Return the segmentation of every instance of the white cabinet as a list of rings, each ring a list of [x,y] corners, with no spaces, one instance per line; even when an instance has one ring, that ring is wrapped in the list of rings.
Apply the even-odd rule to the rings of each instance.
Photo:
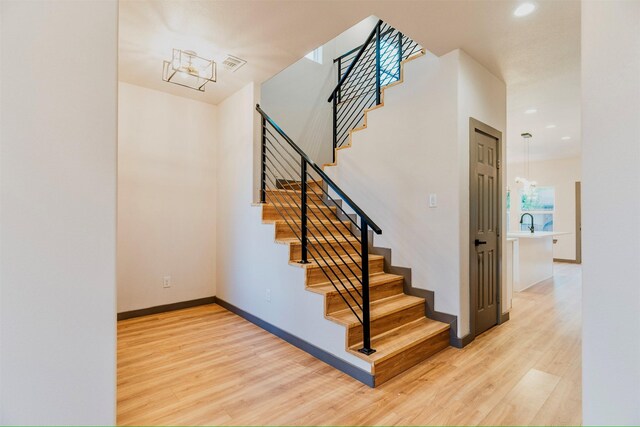
[[[505,272],[504,279],[505,277],[505,283],[503,287],[502,310],[502,314],[511,311],[514,284],[516,280],[518,272],[518,239],[514,238],[507,238],[505,248],[506,259]]]
[[[526,232],[514,232],[508,234],[508,239],[517,239],[517,251],[514,251],[512,264],[516,266],[517,269],[513,275],[513,290],[517,292],[522,291],[542,281],[549,279],[553,276],[553,240],[554,236],[569,234],[562,232],[546,232],[545,231],[532,233]]]

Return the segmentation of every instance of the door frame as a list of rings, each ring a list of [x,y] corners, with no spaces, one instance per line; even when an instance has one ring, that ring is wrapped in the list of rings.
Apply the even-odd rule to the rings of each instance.
[[[503,304],[502,297],[502,257],[503,253],[502,236],[503,195],[502,180],[502,159],[503,155],[502,151],[502,132],[470,116],[469,121],[469,163],[468,167],[469,177],[469,210],[468,214],[469,222],[469,251],[467,259],[469,272],[469,288],[470,330],[469,335],[470,341],[476,338],[476,317],[475,308],[477,305],[477,290],[472,279],[471,260],[475,258],[474,230],[472,230],[472,223],[471,219],[473,212],[471,188],[475,181],[472,172],[475,160],[472,155],[475,150],[473,145],[475,132],[479,131],[490,137],[497,139],[496,149],[497,163],[497,188],[499,189],[496,200],[498,216],[497,233],[497,273],[496,318],[497,320],[496,325],[503,323],[509,319],[508,315],[502,316],[502,308]]]
[[[575,264],[582,264],[582,242],[581,225],[582,219],[581,186],[581,181],[577,181],[575,184],[575,208],[576,216],[575,221],[576,243],[576,247]]]

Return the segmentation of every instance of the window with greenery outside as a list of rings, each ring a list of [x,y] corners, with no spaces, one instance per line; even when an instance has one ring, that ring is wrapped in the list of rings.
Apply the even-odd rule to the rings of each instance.
[[[555,207],[555,187],[533,187],[525,191],[520,189],[520,207],[521,213],[530,213],[533,217],[535,230],[540,231],[553,231],[553,219]],[[528,231],[530,218],[525,217],[520,229],[523,231]]]

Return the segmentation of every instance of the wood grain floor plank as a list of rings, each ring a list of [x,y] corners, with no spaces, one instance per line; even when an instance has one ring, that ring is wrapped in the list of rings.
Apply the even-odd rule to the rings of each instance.
[[[510,425],[529,424],[552,393],[560,381],[560,377],[541,371],[534,369],[530,369],[507,395],[505,399],[501,400],[480,423],[482,425]]]
[[[464,425],[493,424],[577,425],[581,423],[580,302],[580,266],[556,263],[554,279],[515,294],[510,321],[488,331],[463,349],[447,348],[373,390],[217,305],[209,305],[118,322],[118,425],[131,425]]]

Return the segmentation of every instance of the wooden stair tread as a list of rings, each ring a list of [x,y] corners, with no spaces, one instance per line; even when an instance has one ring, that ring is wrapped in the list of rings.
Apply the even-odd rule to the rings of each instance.
[[[369,283],[370,287],[378,286],[397,280],[403,280],[403,276],[383,272],[379,273],[370,275],[370,281]],[[327,282],[312,285],[307,287],[311,291],[319,293],[324,294],[332,292],[337,292],[335,288],[332,283],[327,281]],[[352,283],[357,289],[361,289],[361,286],[359,282]],[[340,283],[336,280],[336,285],[340,288]]]
[[[350,347],[350,352],[356,354],[373,363],[380,362],[394,356],[403,351],[409,348],[427,340],[451,328],[449,324],[430,319],[425,317],[406,324],[382,334],[372,337],[371,342],[371,346],[377,351],[371,355],[367,356],[357,351],[362,346],[361,342]]]
[[[404,294],[394,296],[370,302],[370,317],[372,321],[390,314],[421,304],[425,304],[425,300],[422,298],[411,296]],[[327,317],[341,324],[348,326],[355,326],[360,324],[359,320],[351,310],[348,308],[343,310],[332,313]],[[356,306],[356,312],[361,312]]]
[[[282,189],[282,190],[286,189],[290,189],[291,186],[301,186],[301,181],[296,181],[293,180],[289,181],[284,181],[279,183],[276,187],[277,188],[272,188],[270,189],[277,190]],[[315,186],[320,187],[324,184],[322,180],[310,180],[306,182],[307,186]]]
[[[299,205],[301,200],[300,193],[290,190],[280,190],[277,192],[267,192],[266,197],[267,198],[265,203],[285,203],[288,205],[295,204]],[[321,195],[311,192],[307,192],[307,199],[309,206],[313,206],[317,205],[320,206],[326,204]]]
[[[278,207],[282,205],[288,208],[295,207],[297,208],[296,204],[292,202],[284,203],[278,203],[278,205],[275,204],[269,201],[260,204],[264,207],[274,207],[274,208]],[[320,204],[317,206],[312,203],[308,204],[308,209],[319,210],[317,209],[324,210],[333,211],[337,208],[334,206],[327,206],[323,204]]]
[[[314,260],[309,260],[309,264],[301,264],[294,261],[290,261],[290,265],[291,264],[302,267],[308,269],[318,268],[322,268],[327,264],[331,266],[347,263],[352,265],[354,261],[360,263],[361,257],[357,254],[351,254],[350,256],[346,255],[335,255],[330,258],[326,259],[326,264],[324,262],[319,264]],[[370,262],[375,260],[384,259],[384,256],[380,255],[375,255],[369,254],[369,260]]]
[[[267,194],[272,193],[284,194],[291,195],[300,195],[301,191],[300,189],[283,189],[277,188],[279,189],[267,189],[265,190]],[[307,193],[308,195],[312,194],[317,193],[318,190],[307,189]]]
[[[360,262],[362,258],[357,254],[351,254],[350,256],[346,255],[336,256],[338,255],[333,256],[329,259],[326,260],[327,264],[332,265],[347,263],[352,263],[353,261]],[[312,261],[311,263],[307,265],[307,268],[321,268],[326,264],[317,264],[316,261]],[[368,257],[369,261],[384,259],[384,256],[370,254]]]
[[[294,198],[289,197],[285,199],[279,199],[275,201],[275,204],[272,200],[268,200],[263,204],[268,205],[273,205],[275,209],[275,207],[282,207],[300,209],[301,203],[300,201]],[[307,205],[309,210],[334,210],[337,208],[334,206],[328,206],[322,202],[318,201],[314,202],[314,201],[308,199]]]
[[[347,236],[344,238],[341,236],[337,237],[329,236],[313,236],[309,235],[309,244],[313,245],[318,243],[322,244],[337,243],[346,243],[348,242],[360,244],[359,240],[352,236]],[[276,243],[299,245],[301,245],[300,238],[294,237],[285,237],[276,239]],[[315,240],[317,237],[317,241]]]
[[[324,219],[308,218],[306,222],[310,223],[312,222],[316,224],[327,224],[346,225],[350,223],[350,221],[343,221],[337,218],[333,219]],[[279,219],[267,220],[263,220],[264,223],[279,223],[283,224],[290,223],[300,224],[301,220],[298,218],[292,219],[294,218],[283,219],[285,218],[277,218]]]

